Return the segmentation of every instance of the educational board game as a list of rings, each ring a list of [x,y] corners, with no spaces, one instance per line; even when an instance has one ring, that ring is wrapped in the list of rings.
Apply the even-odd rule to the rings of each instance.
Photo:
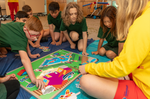
[[[32,84],[30,79],[25,70],[23,66],[12,71],[6,74],[8,75],[14,73],[18,79],[22,87],[27,91],[37,98],[45,99],[49,99],[53,98],[62,91],[66,87],[78,77],[80,76],[79,72],[78,71],[79,66],[85,64],[93,62],[95,62],[98,60],[95,58],[90,57],[86,56],[81,56],[83,55],[79,54],[64,50],[58,50],[39,59],[32,62],[32,65],[36,78],[43,80],[45,84],[45,90],[37,90],[39,89],[35,86],[37,85]],[[80,93],[75,93],[78,94]],[[59,98],[62,99],[64,98]]]

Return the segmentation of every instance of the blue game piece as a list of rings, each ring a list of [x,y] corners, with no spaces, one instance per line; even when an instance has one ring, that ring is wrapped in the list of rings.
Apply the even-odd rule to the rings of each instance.
[[[89,62],[92,63],[90,62],[95,62],[96,60],[97,59],[93,59]]]
[[[26,70],[21,76],[26,75],[27,75],[27,74]]]

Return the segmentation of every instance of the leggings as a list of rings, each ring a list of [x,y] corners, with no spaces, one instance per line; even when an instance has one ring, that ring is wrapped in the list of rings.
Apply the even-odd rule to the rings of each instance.
[[[17,14],[18,10],[18,6],[19,6],[18,2],[8,2],[9,10],[10,8],[10,13],[12,21],[14,20],[14,9]]]
[[[7,92],[7,99],[16,99],[17,96],[19,92],[20,88],[20,84],[18,80],[10,80],[3,83],[5,85]]]

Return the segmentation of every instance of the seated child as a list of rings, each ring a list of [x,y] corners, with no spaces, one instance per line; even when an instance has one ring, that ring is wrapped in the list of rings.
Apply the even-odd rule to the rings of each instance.
[[[62,32],[60,32],[60,27],[62,20],[61,15],[61,11],[59,11],[59,7],[60,9],[58,2],[51,2],[49,5],[49,12],[51,13],[49,13],[47,18],[49,26],[49,28],[52,40],[51,44],[54,45],[54,44],[59,45],[63,44],[61,43],[64,42],[66,41],[65,35],[64,37]],[[55,25],[55,30],[53,29],[53,25]],[[46,34],[45,32],[44,36],[46,36],[50,34]],[[57,41],[59,42],[56,42]]]
[[[150,0],[136,0],[136,4],[135,5],[135,0],[116,0],[118,7],[116,23],[117,25],[117,40],[121,41],[126,40],[123,46],[123,48],[121,52],[118,56],[114,58],[112,62],[107,63],[103,62],[97,63],[89,63],[85,65],[80,66],[79,69],[81,74],[83,74],[80,80],[80,83],[81,89],[91,96],[97,99],[150,99],[150,45],[150,13]],[[125,76],[128,75],[132,79],[130,80],[119,80],[116,78]]]
[[[83,17],[83,15],[82,11],[76,3],[72,2],[70,2],[66,7],[62,13],[62,19],[63,19],[61,23],[60,30],[63,31],[64,35],[69,42],[70,43],[70,47],[73,49],[77,48],[76,47],[76,45],[79,51],[83,51],[82,54],[84,55],[88,55],[88,53],[86,53],[87,41],[87,26],[85,17]]]
[[[12,75],[8,75],[4,77],[0,77],[0,99],[16,99],[20,89],[20,84],[15,75],[16,74],[10,74]]]
[[[22,11],[18,11],[16,15],[16,17],[14,21],[12,22],[21,22],[25,23],[29,17],[29,16],[26,12]]]
[[[23,11],[18,11],[16,15],[15,21],[14,19],[13,22],[24,22],[25,23],[28,18],[29,18],[27,13]],[[8,53],[7,50],[11,50],[11,48],[9,47],[1,47],[0,50],[0,57],[2,58],[8,56],[6,54]]]
[[[44,82],[42,80],[36,79],[36,78],[33,71],[30,59],[29,57],[34,58],[40,57],[40,55],[38,54],[31,54],[29,47],[28,40],[28,39],[32,41],[38,38],[36,37],[39,36],[41,31],[43,30],[43,28],[41,22],[37,18],[33,17],[31,17],[25,22],[27,23],[17,22],[12,22],[5,24],[1,24],[0,31],[0,47],[11,47],[11,51],[19,53],[21,60],[22,63],[30,78],[32,83],[36,84],[40,89],[43,88],[44,88]]]
[[[38,39],[35,40],[35,43],[29,40],[28,39],[29,44],[33,47],[37,47],[36,48],[40,47],[40,42],[42,39],[46,39],[44,38],[42,38],[45,33],[48,34],[49,34],[49,29],[45,29],[47,30],[43,30],[42,29],[41,34],[38,38]],[[31,7],[29,5],[25,5],[22,7],[22,11],[25,11],[29,16],[30,17],[34,16],[35,17],[39,19],[39,18],[40,17],[33,15]]]
[[[118,47],[118,43],[120,43],[120,45],[124,43],[123,42],[119,42],[116,40],[117,36],[116,27],[116,12],[117,12],[116,8],[112,6],[109,6],[103,10],[101,17],[100,26],[98,36],[100,38],[97,51],[91,53],[96,55],[98,54],[102,56],[106,55],[108,58],[113,59],[115,57],[121,52],[122,48],[123,47],[121,46]],[[104,39],[106,39],[108,43],[103,46],[102,46]],[[120,49],[119,47],[120,47],[121,47]]]

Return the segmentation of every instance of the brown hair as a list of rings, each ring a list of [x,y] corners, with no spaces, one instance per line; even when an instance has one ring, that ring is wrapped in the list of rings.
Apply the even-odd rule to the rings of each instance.
[[[112,23],[112,26],[108,34],[107,35],[108,37],[109,33],[113,33],[111,34],[115,37],[117,37],[116,28],[116,12],[117,12],[116,8],[112,6],[109,6],[103,10],[102,13],[101,17],[100,26],[102,27],[103,31],[103,37],[106,32],[107,32],[108,28],[108,27],[104,25],[104,17],[108,17]]]
[[[32,11],[31,7],[29,5],[25,5],[22,7],[22,11],[25,11],[26,13]]]
[[[150,0],[136,0],[137,1],[133,0],[118,0],[118,6],[117,21],[117,34],[118,38],[117,39],[121,41],[125,40],[127,37],[130,26],[133,24],[134,20],[138,18],[142,13],[148,2],[149,1],[150,1]]]
[[[26,26],[28,30],[32,30],[38,32],[39,32],[44,29],[43,28],[43,27],[40,20],[37,18],[33,16],[31,17],[26,21],[25,26]]]
[[[62,13],[62,17],[63,21],[67,27],[68,26],[71,24],[70,17],[70,9],[72,8],[76,8],[77,10],[77,22],[81,23],[83,19],[83,15],[82,11],[79,6],[79,4],[78,6],[75,2],[71,2],[68,4],[67,5],[63,12]]]

